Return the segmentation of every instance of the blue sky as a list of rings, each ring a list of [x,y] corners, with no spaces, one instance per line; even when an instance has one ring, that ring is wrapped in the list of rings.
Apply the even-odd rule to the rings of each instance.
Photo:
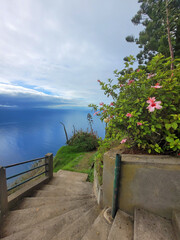
[[[97,79],[104,81],[113,76],[113,70],[123,68],[123,58],[128,55],[136,55],[138,51],[137,45],[125,42],[125,37],[132,34],[137,36],[141,28],[133,25],[131,19],[139,9],[139,5],[136,0],[128,0],[124,1],[116,0],[90,0],[92,1],[84,0],[52,0],[7,0],[1,2],[0,17],[0,107],[21,107],[25,108],[38,107],[47,107],[86,106],[90,103],[108,102],[99,87]]]

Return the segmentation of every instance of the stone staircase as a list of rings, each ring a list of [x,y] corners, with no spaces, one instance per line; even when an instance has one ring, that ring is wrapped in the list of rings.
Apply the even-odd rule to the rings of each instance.
[[[180,240],[180,212],[174,212],[172,222],[141,209],[135,209],[134,218],[119,210],[118,211],[114,220],[112,220],[109,214],[109,209],[105,209],[101,210],[98,206],[94,197],[91,183],[86,182],[87,176],[86,174],[64,171],[60,170],[49,183],[41,188],[41,190],[35,191],[33,196],[31,197],[24,198],[19,205],[18,208],[8,213],[8,215],[3,219],[3,223],[1,227],[0,238],[4,240],[134,240]]]

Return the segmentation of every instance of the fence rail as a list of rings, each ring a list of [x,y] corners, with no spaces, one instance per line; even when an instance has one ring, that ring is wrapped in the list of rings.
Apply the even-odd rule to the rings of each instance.
[[[40,168],[49,164],[42,164],[42,165],[32,168],[28,170],[14,175],[6,178],[6,180],[8,180],[16,177],[24,174],[32,171]]]
[[[32,162],[44,159],[44,157],[40,158],[38,158],[26,161],[22,162],[9,165],[5,166],[2,166],[7,169],[8,168],[9,168],[21,165]]]
[[[0,217],[1,219],[2,215],[6,213],[8,209],[8,192],[32,180],[44,174],[50,180],[53,176],[53,154],[51,153],[49,153],[44,156],[46,157],[38,158],[26,161],[5,166],[0,166]],[[14,167],[28,163],[35,162],[39,162],[44,159],[45,161],[44,163],[39,165],[39,166],[32,167],[31,169],[24,171],[22,171],[14,175],[7,177],[6,176],[6,169]],[[44,170],[42,169],[42,172],[39,173],[15,185],[9,188],[7,188],[7,182],[8,180],[22,175],[35,170],[42,168],[44,167]]]
[[[47,172],[45,171],[32,177],[26,180],[25,180],[22,182],[18,184],[17,184],[14,186],[6,190],[8,191],[12,190],[18,187],[19,186],[20,186],[38,177],[44,174],[45,173]]]

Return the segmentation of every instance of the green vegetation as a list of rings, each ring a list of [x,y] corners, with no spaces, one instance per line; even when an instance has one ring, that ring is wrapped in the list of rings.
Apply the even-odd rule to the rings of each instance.
[[[64,170],[74,171],[88,174],[88,180],[91,182],[93,182],[93,176],[94,178],[93,172],[94,158],[95,160],[96,153],[95,151],[91,152],[82,152],[78,150],[77,146],[62,146],[58,151],[54,159],[54,172],[56,172],[61,169]]]
[[[99,145],[97,136],[93,129],[92,124],[93,126],[93,120],[91,114],[88,113],[87,116],[88,123],[90,127],[90,132],[86,131],[80,130],[76,130],[74,126],[72,127],[74,128],[73,135],[72,135],[69,140],[67,133],[65,125],[61,122],[62,126],[63,125],[68,145],[66,146],[61,147],[57,153],[54,159],[54,172],[56,172],[61,169],[64,170],[74,171],[88,174],[88,181],[93,182],[94,177],[94,173],[93,169],[94,165],[94,160],[96,155],[96,151],[95,151]]]
[[[125,68],[121,71],[116,70],[115,73],[116,79],[115,83],[110,78],[107,84],[102,82],[100,82],[101,89],[104,90],[106,96],[112,95],[114,101],[110,105],[104,104],[99,107],[96,105],[91,105],[97,113],[101,119],[109,123],[106,132],[106,137],[102,144],[106,145],[110,142],[117,140],[120,143],[126,143],[128,148],[137,148],[142,151],[145,151],[149,153],[174,154],[178,153],[180,149],[179,129],[180,119],[179,109],[180,101],[179,93],[180,89],[179,83],[180,73],[180,60],[173,61],[174,70],[170,70],[171,62],[171,58],[166,59],[162,55],[158,55],[152,59],[146,67],[146,69],[142,68],[135,70],[131,67],[135,59],[131,56],[129,58],[129,62],[125,62]]]
[[[75,132],[68,142],[68,145],[74,147],[73,150],[74,152],[74,150],[78,152],[88,151],[92,151],[96,149],[97,149],[98,145],[98,141],[97,137],[94,132],[85,132],[81,130]]]
[[[176,59],[180,57],[180,16],[180,5],[179,0],[137,0],[141,4],[140,8],[136,14],[131,20],[134,25],[141,25],[145,28],[139,33],[139,37],[135,38],[135,37],[131,35],[126,37],[127,42],[135,42],[138,46],[140,48],[140,52],[138,53],[137,57],[139,64],[146,63],[154,57],[157,53],[161,53],[166,57],[172,56],[171,57],[173,61],[174,55]]]
[[[180,75],[180,50],[179,45],[180,17],[180,6],[178,0],[137,0],[141,4],[139,10],[132,20],[135,25],[143,25],[144,29],[139,33],[139,37],[129,36],[125,39],[129,42],[135,42],[141,49],[135,60],[134,56],[124,57],[125,68],[121,70],[114,70],[116,80],[110,79],[106,82],[98,80],[99,84],[107,97],[110,97],[112,102],[109,104],[100,103],[99,106],[94,104],[88,105],[94,109],[96,115],[107,124],[106,131],[106,136],[104,140],[100,142],[96,159],[96,164],[97,172],[102,180],[103,158],[104,153],[113,147],[119,145],[124,148],[125,153],[166,154],[179,155],[180,147],[180,132],[179,128],[180,122],[180,114],[179,110],[180,100],[179,93],[180,87],[179,83]],[[133,69],[133,64],[138,61],[140,65]]]
[[[102,180],[103,158],[104,153],[114,146],[121,144],[127,148],[132,149],[137,153],[149,153],[178,155],[180,150],[180,132],[179,128],[180,122],[180,116],[179,107],[180,103],[179,92],[180,88],[179,84],[180,72],[179,35],[180,23],[179,19],[180,13],[179,1],[175,0],[139,0],[140,5],[140,9],[131,21],[136,25],[141,24],[144,26],[144,30],[139,33],[139,38],[129,36],[125,39],[129,42],[135,42],[142,49],[135,60],[134,56],[124,57],[125,64],[125,68],[121,70],[114,70],[116,80],[110,79],[106,82],[98,81],[105,95],[113,100],[109,105],[102,102],[98,106],[94,104],[88,105],[96,111],[94,114],[107,124],[105,140],[99,140],[99,146],[95,164],[100,177]],[[72,161],[66,164],[68,170],[75,167],[83,157],[84,152],[92,150],[98,146],[96,136],[93,132],[92,127],[92,117],[88,116],[88,120],[92,131],[88,134],[80,131],[76,132],[68,142],[71,147],[74,147],[72,154],[76,154]],[[140,66],[133,69],[133,64],[138,60]]]
[[[125,68],[121,71],[115,70],[116,83],[110,78],[107,83],[99,81],[101,88],[107,96],[112,96],[113,100],[110,105],[102,103],[98,106],[93,104],[89,105],[95,109],[95,114],[107,123],[106,134],[105,140],[101,141],[96,160],[96,168],[98,173],[102,178],[103,160],[104,153],[114,146],[122,144],[131,150],[124,150],[130,153],[153,153],[178,155],[180,148],[180,132],[179,128],[180,122],[180,114],[179,109],[180,101],[179,92],[180,88],[179,84],[180,72],[180,64],[178,59],[173,62],[174,66],[174,70],[171,70],[170,67],[172,62],[170,58],[168,59],[161,55],[155,56],[144,69],[144,67],[135,70],[131,67],[135,59],[131,55],[125,63]]]

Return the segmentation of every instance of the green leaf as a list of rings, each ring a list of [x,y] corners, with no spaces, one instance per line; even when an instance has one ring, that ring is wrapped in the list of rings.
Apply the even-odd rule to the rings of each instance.
[[[155,151],[159,153],[160,153],[160,149],[159,148],[155,148]]]
[[[162,125],[160,124],[156,124],[156,128],[157,128],[161,129],[162,127]]]
[[[151,131],[153,132],[157,131],[156,130],[154,126],[151,126]]]
[[[165,124],[165,128],[168,130],[171,128],[171,124]]]
[[[174,139],[169,137],[166,137],[167,142],[171,142],[170,143],[174,141]]]
[[[174,122],[171,124],[172,128],[176,130],[178,126],[179,125],[175,122]]]
[[[171,109],[175,111],[176,111],[176,109],[174,105],[170,105]]]

